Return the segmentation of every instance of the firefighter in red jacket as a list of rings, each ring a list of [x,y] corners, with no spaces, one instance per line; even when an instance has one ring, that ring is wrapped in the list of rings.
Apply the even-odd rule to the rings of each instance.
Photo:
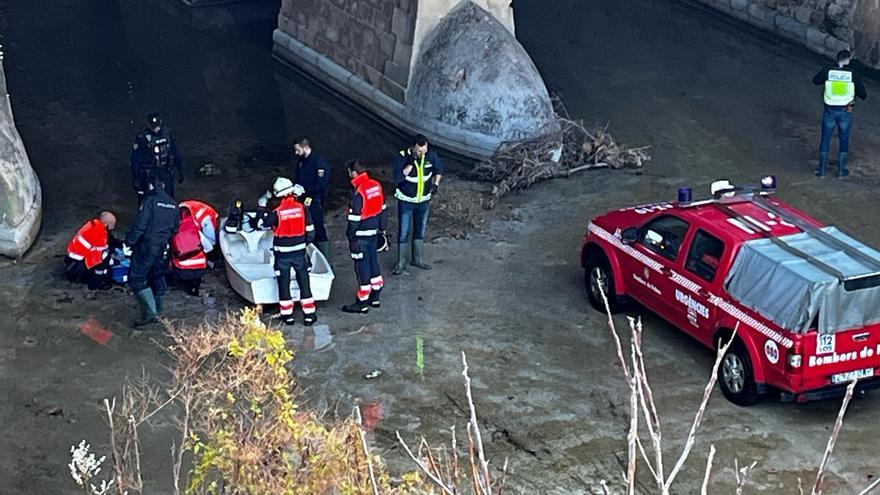
[[[207,258],[202,240],[201,228],[189,207],[180,205],[180,224],[177,232],[172,240],[171,261],[173,279],[178,282],[189,295],[198,296],[202,278],[207,267]]]
[[[109,269],[111,244],[117,243],[110,232],[116,227],[116,217],[112,212],[102,211],[98,218],[94,218],[86,222],[73,237],[67,246],[65,259],[66,275],[70,281],[78,283],[88,283],[89,290],[108,289],[111,284],[111,274]]]
[[[213,264],[219,256],[219,249],[216,249],[218,239],[217,234],[219,227],[219,214],[213,207],[201,201],[195,200],[186,200],[179,203],[181,209],[185,207],[189,209],[196,223],[200,228],[200,234],[202,246],[207,257],[207,262],[208,268],[213,268]]]
[[[356,274],[359,285],[355,302],[342,307],[342,311],[349,313],[368,313],[370,306],[380,308],[380,294],[384,284],[378,260],[378,238],[380,234],[384,236],[385,228],[385,211],[386,207],[382,185],[370,177],[358,159],[347,162],[347,171],[354,189],[351,197],[348,218],[347,235],[349,242],[351,256],[354,261]]]
[[[285,324],[292,325],[295,321],[293,314],[295,302],[292,297],[290,287],[292,269],[294,271],[300,294],[299,300],[304,314],[304,324],[311,325],[317,321],[315,301],[310,290],[309,263],[305,247],[313,241],[314,228],[308,209],[298,199],[304,192],[302,187],[283,177],[278,177],[273,186],[274,197],[282,198],[279,206],[264,216],[259,222],[260,227],[271,227],[274,233],[273,247],[275,273],[279,291],[280,316]]]

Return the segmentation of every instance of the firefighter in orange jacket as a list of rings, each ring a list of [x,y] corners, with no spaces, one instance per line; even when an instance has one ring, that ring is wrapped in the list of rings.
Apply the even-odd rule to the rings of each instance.
[[[284,177],[278,177],[273,186],[274,196],[281,198],[280,205],[259,220],[259,226],[272,228],[274,235],[273,245],[275,274],[278,285],[279,295],[280,316],[285,324],[292,325],[295,321],[293,314],[295,302],[290,292],[291,270],[294,271],[300,293],[299,301],[302,307],[305,325],[312,325],[317,321],[315,301],[310,290],[309,269],[309,262],[306,252],[306,246],[313,242],[314,228],[308,209],[297,198],[304,194],[303,188]]]
[[[88,221],[81,227],[68,244],[64,261],[66,268],[66,276],[70,281],[78,283],[88,283],[89,290],[108,289],[111,284],[111,274],[109,269],[111,244],[118,244],[110,232],[116,227],[116,217],[111,211],[102,211],[99,216]]]
[[[180,204],[180,225],[172,241],[171,264],[173,278],[178,282],[189,295],[198,296],[201,283],[208,262],[202,238],[201,228],[190,208]],[[180,252],[175,249],[181,242],[177,242],[179,237],[187,237],[193,240],[193,246],[186,248],[186,252]]]
[[[381,184],[370,177],[358,159],[347,162],[347,171],[354,189],[351,197],[348,218],[347,236],[349,241],[351,257],[354,261],[356,274],[359,286],[355,303],[343,306],[342,311],[349,313],[367,313],[370,307],[380,308],[380,293],[384,285],[378,260],[378,236],[385,233],[385,213],[386,205]]]

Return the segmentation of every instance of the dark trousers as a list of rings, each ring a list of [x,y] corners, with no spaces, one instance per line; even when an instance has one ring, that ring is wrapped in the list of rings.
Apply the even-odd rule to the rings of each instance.
[[[291,271],[294,272],[300,291],[300,300],[303,307],[304,313],[314,312],[314,301],[311,293],[306,250],[302,250],[288,253],[276,251],[274,253],[275,258],[274,265],[279,292],[279,301],[282,316],[292,314],[293,310],[293,302],[290,289]]]
[[[181,269],[173,265],[171,272],[175,283],[189,293],[197,296],[200,288],[205,269],[197,269],[193,270]]]
[[[164,188],[170,197],[174,198],[174,177],[171,171],[166,168],[159,169],[155,168],[143,168],[141,174],[140,186],[141,188],[138,192],[138,206],[140,206],[148,188],[148,178],[151,173],[161,178],[166,183]]]
[[[369,237],[357,237],[355,243],[360,252],[351,252],[353,260],[358,284],[357,299],[363,301],[368,299],[371,291],[380,291],[384,284],[381,274],[377,251],[378,245],[377,235]]]
[[[137,246],[134,251],[131,261],[128,284],[135,293],[139,292],[144,289],[151,288],[157,298],[164,295],[167,287],[165,277],[167,269],[167,262],[164,246]]]
[[[315,243],[328,241],[328,237],[326,231],[324,223],[324,217],[323,200],[313,198],[311,203],[308,208],[314,227],[314,232],[315,236],[314,241]]]
[[[398,210],[399,234],[398,243],[402,244],[409,241],[410,231],[414,240],[423,240],[424,234],[430,211],[430,202],[414,203],[398,200]]]
[[[112,277],[109,264],[110,257],[105,258],[101,263],[91,268],[87,268],[84,260],[76,260],[66,256],[64,260],[66,271],[65,275],[69,281],[76,283],[87,283],[90,290],[96,290],[108,288],[111,285]]]

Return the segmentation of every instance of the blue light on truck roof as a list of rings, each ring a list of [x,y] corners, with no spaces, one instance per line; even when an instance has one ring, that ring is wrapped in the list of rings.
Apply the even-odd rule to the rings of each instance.
[[[692,188],[679,188],[678,193],[677,200],[679,205],[684,206],[689,204],[692,200]]]

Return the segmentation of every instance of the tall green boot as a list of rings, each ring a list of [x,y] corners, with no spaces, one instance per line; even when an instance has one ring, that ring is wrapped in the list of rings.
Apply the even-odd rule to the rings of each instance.
[[[154,295],[150,288],[146,288],[136,293],[137,298],[142,312],[142,316],[140,320],[133,322],[132,326],[136,328],[150,324],[157,321],[156,315],[157,313]]]
[[[425,270],[430,270],[431,266],[423,261],[422,255],[423,251],[423,247],[424,241],[420,239],[415,241],[415,238],[412,242],[412,258],[411,264],[416,267]]]
[[[398,243],[398,259],[397,263],[394,268],[392,273],[395,275],[399,275],[403,273],[405,269],[406,265],[406,242],[402,243]]]
[[[316,248],[320,251],[327,261],[328,265],[332,266],[331,246],[329,241],[322,241],[320,242],[315,242]]]

